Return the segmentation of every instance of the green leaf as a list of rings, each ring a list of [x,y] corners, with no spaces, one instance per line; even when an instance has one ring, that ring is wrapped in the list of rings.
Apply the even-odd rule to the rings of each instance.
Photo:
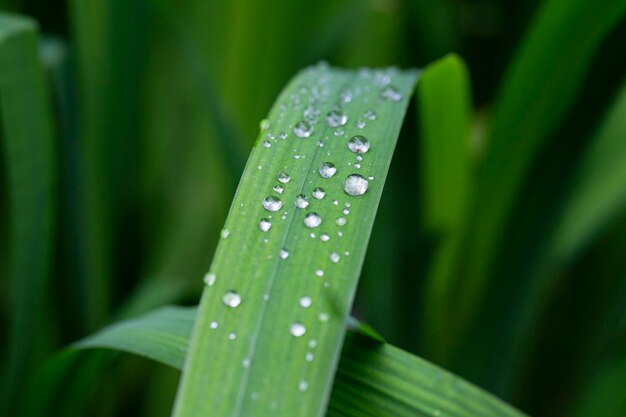
[[[467,67],[457,55],[450,55],[426,67],[421,77],[417,91],[420,127],[420,146],[423,204],[423,228],[436,245],[430,268],[425,297],[426,309],[423,315],[424,336],[423,345],[433,357],[440,357],[442,348],[448,344],[444,341],[451,332],[447,325],[451,320],[446,318],[450,311],[450,294],[454,267],[461,241],[461,235],[472,185],[472,169],[469,139],[470,123],[470,91]]]
[[[233,202],[210,272],[216,277],[215,284],[205,288],[175,407],[175,416],[238,416],[252,413],[295,416],[318,416],[325,409],[345,330],[345,326],[384,182],[411,91],[416,80],[416,73],[393,70],[346,71],[319,65],[302,71],[285,88],[271,111],[249,160]],[[372,145],[361,161],[348,149],[348,140],[355,135],[364,135]],[[363,195],[349,195],[344,190],[344,181],[352,174],[362,175],[359,181],[368,181],[369,187]],[[335,164],[336,174],[330,178],[322,178],[321,167],[326,162]],[[342,127],[329,127],[326,115],[337,107],[340,114],[336,116]],[[310,228],[305,225],[305,216],[320,216],[321,226]],[[296,196],[305,195],[309,205],[305,208],[295,208]],[[273,224],[268,232],[261,231],[259,224],[264,217]],[[318,186],[325,190],[324,199],[317,199],[311,194]],[[302,297],[310,297],[312,307],[304,308],[299,304]],[[262,205],[265,198],[281,199],[282,209],[277,203]],[[316,343],[314,362],[304,360]],[[291,180],[279,179],[281,171],[287,173]],[[320,239],[322,234],[328,234],[329,240]]]
[[[41,352],[37,348],[37,329],[41,323],[42,297],[49,278],[53,251],[52,242],[55,202],[53,196],[55,181],[55,162],[51,124],[51,118],[43,70],[39,56],[36,24],[29,19],[0,12],[0,107],[2,111],[2,154],[5,159],[4,165],[8,175],[7,197],[9,202],[9,256],[10,310],[10,338],[3,344],[6,348],[0,383],[0,415],[10,415],[11,405]]]
[[[605,38],[621,19],[626,9],[626,0],[604,0],[592,3],[584,0],[551,0],[541,7],[534,23],[515,57],[496,102],[487,153],[478,173],[478,181],[472,220],[467,235],[467,273],[463,274],[464,285],[461,292],[465,301],[460,318],[469,319],[479,306],[495,260],[502,234],[527,172],[537,153],[550,138],[570,108],[581,86],[596,52]]]
[[[327,416],[377,417],[430,416],[441,415],[463,417],[524,416],[494,397],[453,375],[406,352],[363,335],[349,332],[345,342],[331,397]],[[196,314],[196,308],[165,307],[140,317],[112,325],[74,345],[75,348],[105,348],[119,350],[147,357],[181,370]],[[213,362],[210,370],[219,367],[219,362]]]

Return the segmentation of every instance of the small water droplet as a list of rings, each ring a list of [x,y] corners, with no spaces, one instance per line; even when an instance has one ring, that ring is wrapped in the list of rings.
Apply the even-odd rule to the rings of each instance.
[[[339,226],[343,226],[347,223],[347,219],[343,217],[340,217],[336,219],[335,223]]]
[[[340,255],[336,252],[334,252],[330,254],[329,259],[334,263],[338,263],[340,260]]]
[[[280,194],[282,194],[284,190],[283,186],[276,184],[273,188],[274,191]]]
[[[235,332],[232,332],[228,334],[228,339],[231,340],[235,340],[237,336]]]
[[[227,239],[229,237],[230,233],[231,232],[227,229],[223,229],[221,232],[221,236],[223,239]]]
[[[351,138],[348,143],[348,147],[350,151],[359,154],[363,154],[369,151],[370,144],[369,140],[365,137],[361,135],[356,135]]]
[[[344,215],[349,215],[350,211],[349,209],[345,208],[344,208],[342,212],[343,212]]]
[[[362,120],[358,120],[356,123],[356,127],[359,129],[364,129],[366,126],[366,122]]]
[[[340,203],[339,202],[338,200],[333,200],[332,204],[336,206]]]
[[[270,121],[266,118],[267,119],[262,119],[260,122],[260,129],[263,131],[268,130],[270,127]]]
[[[353,93],[349,90],[344,90],[340,93],[340,97],[341,99],[344,103],[348,103],[352,101],[353,97]]]
[[[310,352],[306,354],[305,359],[308,362],[312,362],[314,359],[314,355]]]
[[[326,120],[327,124],[331,127],[335,127],[342,126],[346,124],[348,120],[348,116],[340,110],[334,109],[327,113]]]
[[[289,256],[290,255],[288,251],[284,248],[282,248],[279,252],[279,257],[282,259],[287,259]]]
[[[241,296],[237,293],[236,292],[231,290],[232,291],[228,291],[223,295],[222,300],[223,304],[229,307],[234,308],[238,307],[241,303]]]
[[[303,336],[306,332],[306,327],[302,324],[298,322],[294,323],[290,326],[290,332],[293,336],[298,337]]]
[[[307,296],[302,296],[299,301],[299,305],[303,308],[307,308],[311,306],[312,302],[312,300],[311,298]]]
[[[316,212],[311,212],[306,215],[304,219],[304,225],[310,228],[315,228],[321,225],[322,221],[322,219],[319,214],[315,213]]]
[[[209,326],[212,329],[217,329],[219,325],[217,321],[212,321]]]
[[[319,277],[325,276],[324,275],[324,271],[320,269],[319,269],[315,271],[315,275]]]
[[[311,339],[308,343],[308,347],[312,349],[315,349],[317,347],[318,343],[316,339]]]
[[[265,218],[262,218],[259,223],[258,226],[260,230],[264,232],[268,232],[272,226],[272,224],[269,219]]]
[[[369,176],[368,179],[369,181],[373,181],[374,179],[374,177],[373,176]]]
[[[309,386],[308,382],[304,381],[300,381],[298,385],[298,391],[302,393],[306,392],[307,391]]]
[[[362,116],[369,120],[375,120],[377,117],[377,115],[375,111],[371,110],[367,110]]]
[[[306,138],[310,137],[313,133],[313,126],[307,121],[299,121],[295,126],[293,130],[295,135],[300,138]]]
[[[268,196],[262,200],[262,206],[267,210],[271,212],[275,212],[281,209],[283,204],[282,205],[282,201],[278,198],[273,196]]]
[[[391,86],[387,86],[382,90],[381,95],[381,96],[384,100],[396,102],[401,100],[402,99],[402,95],[400,93],[395,87]]]
[[[342,136],[346,133],[341,129],[336,129],[334,132],[334,136]]]
[[[368,181],[362,176],[358,174],[353,174],[348,176],[345,180],[343,185],[344,191],[348,194],[352,196],[359,196],[365,194],[368,188]]]
[[[213,273],[206,273],[203,280],[205,284],[205,285],[210,287],[214,285],[216,281],[216,275]]]
[[[283,132],[282,131],[279,135],[279,137],[282,141],[283,140],[287,139],[288,135],[287,133]]]
[[[278,181],[281,183],[285,184],[290,182],[291,178],[289,174],[283,171],[278,174]]]
[[[330,240],[330,236],[326,233],[322,233],[320,236],[320,240],[324,242],[326,242]]]
[[[267,141],[269,140],[265,140],[262,142],[262,146],[265,148],[270,148],[272,146],[271,142]]]
[[[299,194],[296,198],[295,202],[295,206],[300,209],[301,209],[305,208],[309,206],[309,202],[304,194]]]
[[[264,294],[263,296],[263,300],[266,301],[268,301],[270,298],[268,294]]]
[[[319,173],[322,178],[323,178],[327,179],[332,177],[336,174],[337,170],[337,169],[333,163],[329,162],[325,162],[320,166]]]
[[[251,364],[251,360],[248,358],[244,358],[242,362],[242,366],[245,368],[249,368]]]
[[[323,312],[321,313],[320,313],[318,317],[321,322],[327,322],[329,319],[329,314]]]
[[[315,236],[315,233],[311,232],[309,236],[311,237],[309,238],[315,238],[316,234]]]
[[[326,194],[325,190],[322,188],[318,187],[313,190],[312,195],[314,198],[320,200],[324,198]]]

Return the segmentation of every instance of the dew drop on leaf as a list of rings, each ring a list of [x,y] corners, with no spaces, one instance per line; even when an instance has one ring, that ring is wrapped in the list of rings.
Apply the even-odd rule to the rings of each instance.
[[[337,169],[333,163],[329,162],[325,162],[320,166],[319,173],[322,178],[323,178],[327,179],[332,177],[336,174],[337,170]]]
[[[294,323],[290,326],[290,333],[295,337],[299,337],[303,336],[306,332],[306,327],[302,324],[298,322]]]
[[[312,195],[315,199],[320,200],[324,198],[326,194],[325,190],[323,188],[319,187],[318,187],[313,190]]]
[[[282,205],[282,201],[278,198],[273,196],[268,196],[262,200],[262,206],[267,210],[271,212],[275,212],[281,209],[283,204]]]
[[[395,87],[391,86],[387,86],[382,90],[381,95],[381,96],[384,100],[396,102],[401,100],[402,99],[402,95],[400,93]]]
[[[296,197],[295,202],[295,206],[300,209],[301,209],[305,208],[309,206],[309,202],[304,194],[300,194]]]
[[[214,285],[216,281],[216,275],[213,273],[206,273],[203,280],[205,284],[205,285],[210,287]]]
[[[302,296],[299,301],[299,305],[303,308],[307,308],[311,306],[312,302],[312,300],[311,298],[307,296]]]
[[[333,252],[329,257],[330,261],[334,263],[338,263],[340,260],[340,256],[337,252]]]
[[[313,126],[307,121],[299,121],[295,126],[293,130],[295,135],[300,138],[306,138],[310,137],[313,133]]]
[[[272,226],[272,224],[269,219],[265,218],[264,218],[260,220],[258,226],[260,230],[264,232],[268,232]]]
[[[279,257],[282,259],[287,259],[289,256],[290,255],[288,251],[284,248],[282,248],[279,252]]]
[[[291,178],[289,174],[283,171],[278,174],[278,181],[281,183],[285,184],[290,182]]]
[[[222,300],[223,304],[231,308],[235,308],[239,306],[240,305],[242,300],[240,295],[234,291],[230,290],[232,291],[228,291],[223,295]]]
[[[365,137],[361,135],[356,135],[351,138],[348,143],[348,147],[351,152],[359,154],[363,154],[368,152],[370,145],[369,140]]]
[[[368,188],[368,181],[362,176],[358,174],[350,174],[345,180],[343,185],[344,191],[348,194],[352,196],[359,196],[365,194]]]
[[[327,124],[331,127],[335,127],[342,126],[346,124],[348,120],[348,116],[340,110],[334,109],[327,113],[326,120]]]
[[[304,219],[304,224],[309,228],[315,228],[321,225],[322,221],[322,219],[319,214],[315,213],[316,212],[311,212],[306,215]]]

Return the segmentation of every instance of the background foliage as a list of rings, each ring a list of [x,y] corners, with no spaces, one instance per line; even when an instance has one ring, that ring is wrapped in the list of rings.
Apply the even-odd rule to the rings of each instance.
[[[2,145],[0,163],[0,333],[4,350],[1,415],[26,397],[30,402],[46,392],[41,381],[29,384],[54,351],[114,321],[170,303],[195,305],[235,188],[262,119],[281,88],[298,69],[322,59],[344,67],[381,66],[422,67],[452,51],[464,59],[449,69],[457,88],[417,92],[417,103],[404,126],[379,210],[353,314],[373,325],[388,341],[463,376],[533,416],[624,416],[626,409],[622,394],[626,375],[626,265],[623,254],[626,241],[626,58],[624,1],[552,0],[548,1],[446,0],[327,0],[304,3],[288,0],[222,2],[151,0],[1,0],[2,9],[35,17],[43,34],[40,47],[53,114],[54,153],[33,144],[31,157],[54,194],[52,256],[32,256],[32,270],[49,273],[46,288],[16,293],[18,279],[33,279],[27,272],[16,278],[8,262],[14,251],[11,190],[8,161],[11,147]],[[72,368],[56,398],[59,415],[130,415],[163,416],[169,414],[179,375],[168,368],[128,356],[94,352],[82,354],[80,365]],[[29,354],[11,357],[15,326],[27,329]],[[441,98],[439,112],[430,112],[423,103]],[[445,136],[459,144],[451,149],[436,148]],[[17,317],[29,317],[27,326],[15,324]],[[2,142],[11,126],[3,125]],[[440,163],[456,161],[443,171]]]

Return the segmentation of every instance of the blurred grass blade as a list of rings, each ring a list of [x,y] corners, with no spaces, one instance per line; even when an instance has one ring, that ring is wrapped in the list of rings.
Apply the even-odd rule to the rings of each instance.
[[[175,406],[175,416],[238,416],[252,413],[294,417],[321,415],[325,409],[345,330],[344,326],[349,312],[376,211],[393,151],[412,89],[416,81],[416,73],[393,70],[365,70],[357,72],[329,68],[321,64],[302,71],[285,88],[271,111],[249,160],[233,202],[207,281]],[[347,141],[355,135],[364,135],[371,145],[369,152],[358,155],[349,149]],[[314,198],[312,191],[319,186],[326,191],[323,199]],[[305,361],[310,346],[314,346],[315,361]],[[350,175],[351,182],[350,195],[343,188]],[[335,166],[322,169],[324,163],[331,163]]]
[[[460,240],[472,185],[471,158],[469,144],[470,118],[470,94],[469,79],[466,66],[458,56],[450,55],[424,68],[417,91],[421,145],[420,149],[423,202],[423,228],[432,240],[435,247],[428,278],[425,299],[426,310],[422,318],[425,331],[421,346],[434,358],[440,358],[442,347],[449,345],[444,341],[451,332],[447,324],[451,321],[445,318],[450,312],[451,299],[449,298],[452,273],[459,248]]]
[[[561,265],[571,259],[583,249],[622,212],[626,206],[626,141],[623,136],[626,131],[626,84],[624,84],[607,116],[583,157],[572,179],[572,190],[554,235],[550,252],[551,260]]]
[[[478,173],[478,182],[472,221],[467,236],[467,272],[464,276],[463,297],[465,302],[460,317],[471,318],[479,305],[495,259],[501,236],[528,169],[538,151],[562,122],[565,115],[572,105],[596,52],[604,39],[621,19],[626,9],[626,0],[604,0],[592,3],[584,0],[551,0],[542,6],[532,27],[515,58],[496,102],[488,151]]]
[[[461,417],[481,417],[500,416],[521,417],[523,414],[506,405],[491,395],[425,361],[394,347],[360,334],[348,333],[342,352],[327,415],[334,417],[344,416],[361,417],[403,417],[443,415]],[[140,317],[112,325],[74,345],[77,348],[105,348],[119,350],[147,357],[181,370],[196,314],[197,308],[165,307]],[[211,367],[217,368],[220,363],[214,362]]]
[[[0,384],[0,415],[11,415],[10,404],[15,400],[41,349],[36,349],[37,337],[36,332],[40,323],[43,292],[49,278],[52,256],[52,241],[54,214],[53,190],[55,182],[55,162],[49,105],[37,41],[37,29],[34,22],[22,17],[0,13],[0,105],[2,112],[2,145],[8,177],[9,225],[9,267],[11,319],[9,340],[3,344],[6,349]]]

